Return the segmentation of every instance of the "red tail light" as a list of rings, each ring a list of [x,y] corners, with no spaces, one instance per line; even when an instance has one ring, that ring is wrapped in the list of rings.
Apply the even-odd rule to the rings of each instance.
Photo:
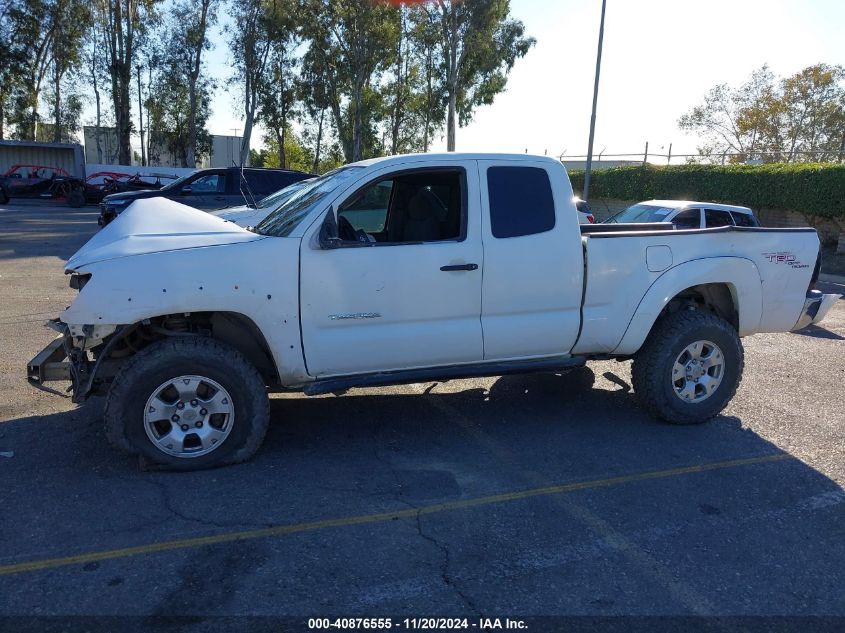
[[[587,217],[587,219],[590,224],[594,224],[595,223],[595,219],[593,215],[592,214],[588,214]]]

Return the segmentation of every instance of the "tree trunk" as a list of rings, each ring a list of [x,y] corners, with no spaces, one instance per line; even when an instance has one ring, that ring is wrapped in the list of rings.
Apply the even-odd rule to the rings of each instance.
[[[449,93],[448,111],[447,120],[447,152],[454,152],[456,149],[456,86],[450,86]]]
[[[352,150],[352,162],[356,162],[362,160],[362,138],[363,128],[362,105],[361,103],[363,90],[363,82],[360,77],[356,77],[353,98],[353,127]]]
[[[396,85],[396,93],[393,111],[391,135],[391,154],[395,155],[398,151],[400,126],[403,108],[403,101],[402,97],[404,88],[404,78],[402,68],[403,63],[402,48],[403,39],[405,34],[405,22],[404,9],[400,8],[400,33],[397,46]]]
[[[240,156],[239,158],[240,166],[246,166],[248,161],[250,146],[250,142],[253,124],[254,114],[254,110],[250,110],[247,106],[245,109],[245,121]]]
[[[321,109],[320,113],[316,143],[315,157],[312,170],[314,173],[318,173],[320,158],[323,127],[325,109]],[[845,143],[845,136],[843,140]]]
[[[117,130],[118,144],[118,165],[132,165],[131,141],[130,91],[129,87],[128,66],[123,64],[119,71],[117,79],[117,90],[114,96],[115,117]]]
[[[96,49],[92,54],[91,69],[92,87],[94,92],[96,112],[95,127],[95,143],[97,154],[97,162],[103,165],[103,154],[100,135],[101,135],[101,100],[99,87],[97,82],[96,61],[93,55],[96,55]]]
[[[201,56],[206,37],[206,29],[210,0],[202,0],[199,28],[192,70],[189,79],[189,107],[188,130],[189,141],[187,155],[188,167],[196,168],[197,128],[196,124],[197,104],[197,85],[201,64]]]
[[[53,142],[57,143],[61,143],[62,139],[61,128],[61,87],[60,89],[61,75],[60,68],[58,63],[54,61],[54,96],[55,100],[54,105],[54,119]]]
[[[284,136],[282,131],[278,127],[274,131],[278,148],[278,152],[279,164],[280,168],[284,168]]]
[[[139,131],[141,143],[141,160],[142,166],[146,166],[147,162],[145,146],[145,134],[144,129],[143,106],[141,83],[141,69],[139,65],[137,69],[138,101],[139,115]]]
[[[189,82],[189,102],[188,125],[188,145],[186,149],[186,161],[185,167],[196,168],[197,163],[196,158],[197,133],[196,126],[197,99],[196,90],[196,81]]]
[[[279,155],[280,157],[280,169],[287,169],[286,152],[287,124],[288,110],[288,102],[284,100],[282,110],[282,127],[281,131]]]

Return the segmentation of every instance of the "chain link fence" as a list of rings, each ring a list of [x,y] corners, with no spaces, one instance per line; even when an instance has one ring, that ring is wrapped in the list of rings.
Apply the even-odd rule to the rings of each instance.
[[[658,151],[650,151],[648,142],[643,151],[623,153],[608,153],[603,151],[593,155],[592,168],[612,167],[624,165],[647,164],[751,164],[816,162],[839,163],[845,162],[845,139],[842,146],[837,149],[791,150],[779,150],[684,154],[673,153],[671,143],[665,154],[662,146]],[[571,168],[580,163],[586,164],[587,155],[570,155],[564,152],[557,157]]]

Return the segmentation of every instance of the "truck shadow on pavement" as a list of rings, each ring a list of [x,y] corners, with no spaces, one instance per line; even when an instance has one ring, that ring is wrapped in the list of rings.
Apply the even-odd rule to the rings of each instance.
[[[801,330],[796,331],[791,333],[794,334],[816,338],[834,340],[845,340],[845,337],[842,336],[823,327],[815,325],[810,325]]]
[[[42,613],[102,613],[103,592],[131,596],[132,613],[162,614],[195,613],[211,603],[217,615],[257,612],[310,614],[323,603],[345,614],[422,613],[434,603],[454,613],[695,613],[708,608],[720,613],[829,613],[845,611],[840,589],[845,550],[840,534],[845,495],[835,482],[730,417],[723,415],[704,425],[677,427],[653,421],[638,408],[625,380],[612,372],[602,384],[589,367],[564,374],[502,377],[491,383],[461,382],[352,392],[344,397],[273,397],[271,426],[262,451],[248,464],[192,473],[139,472],[135,460],[107,448],[99,422],[100,401],[55,415],[21,418],[0,425],[0,446],[16,454],[0,461],[4,476],[3,564],[265,527],[428,508],[426,515],[304,531],[295,535],[254,539],[71,567],[53,580],[62,584]],[[0,577],[0,613],[18,612],[40,601],[43,594],[36,575]],[[516,492],[524,495],[453,510],[439,510],[437,504]],[[562,493],[522,494],[575,481],[587,486]],[[745,466],[731,461],[769,456],[775,459]],[[272,599],[264,590],[268,573],[274,580]],[[724,590],[740,576],[743,591]]]

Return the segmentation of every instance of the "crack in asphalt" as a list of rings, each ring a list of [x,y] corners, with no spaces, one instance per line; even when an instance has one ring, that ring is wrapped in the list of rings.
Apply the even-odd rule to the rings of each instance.
[[[475,603],[457,583],[450,572],[452,559],[448,546],[423,530],[421,518],[421,508],[402,497],[402,481],[393,462],[385,458],[380,452],[378,437],[383,427],[383,423],[376,423],[373,428],[371,439],[372,452],[377,462],[386,467],[395,483],[395,492],[391,495],[394,500],[416,511],[415,520],[418,535],[424,540],[431,544],[441,552],[443,558],[439,571],[440,579],[447,588],[453,591],[468,608],[477,616],[483,615]],[[437,383],[428,388],[433,388]]]
[[[150,484],[160,492],[163,504],[168,513],[184,521],[196,523],[206,527],[213,527],[224,529],[242,527],[254,528],[255,527],[273,527],[274,523],[258,522],[224,522],[216,521],[206,518],[201,518],[189,515],[175,507],[169,488],[161,481],[152,478],[142,479],[146,483]]]
[[[443,556],[443,561],[440,568],[440,576],[443,583],[449,588],[455,592],[464,603],[476,616],[480,617],[483,615],[474,602],[458,585],[450,573],[451,559],[451,555],[448,546],[438,540],[433,536],[424,532],[422,528],[421,513],[419,510],[416,515],[416,525],[419,536],[439,549]]]

